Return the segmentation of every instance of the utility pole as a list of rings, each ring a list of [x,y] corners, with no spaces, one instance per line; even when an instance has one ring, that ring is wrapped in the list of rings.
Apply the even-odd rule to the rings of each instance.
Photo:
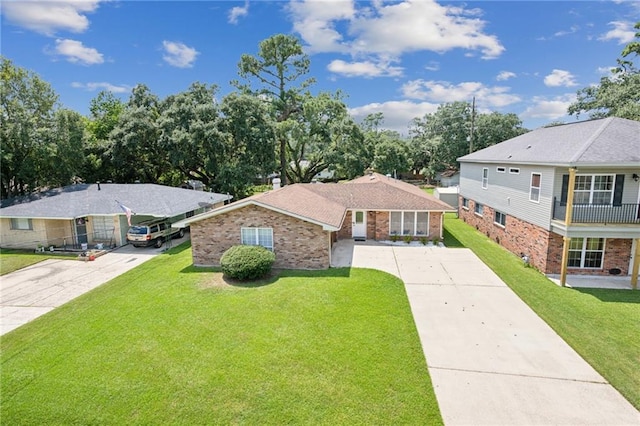
[[[475,114],[475,95],[472,100],[471,122],[470,134],[469,137],[469,153],[471,154],[473,151],[473,136],[474,132]]]

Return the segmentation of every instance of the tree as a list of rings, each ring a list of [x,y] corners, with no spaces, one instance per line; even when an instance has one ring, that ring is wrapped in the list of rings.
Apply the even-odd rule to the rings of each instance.
[[[275,129],[266,104],[253,96],[235,93],[227,95],[219,105],[215,99],[217,87],[195,82],[191,85],[187,91],[167,97],[162,104],[161,113],[157,122],[160,133],[160,149],[167,152],[169,163],[179,171],[180,176],[200,180],[208,187],[216,192],[229,193],[240,199],[247,194],[250,186],[258,175],[272,172],[275,162]]]
[[[627,58],[632,54],[636,56],[640,55],[640,41],[636,40],[631,42],[622,50],[621,57],[617,60],[618,66],[612,70],[612,76],[602,77],[599,84],[581,89],[577,92],[577,100],[569,106],[568,113],[577,117],[582,113],[588,113],[590,118],[600,118],[613,116],[640,121],[640,71],[634,66],[633,61]],[[635,37],[640,40],[640,21],[634,25],[637,30]]]
[[[115,129],[118,124],[119,119],[125,108],[125,104],[110,92],[106,91],[101,91],[90,103],[90,115],[86,122],[87,134],[84,147],[85,161],[84,159],[81,175],[84,180],[89,182],[104,181],[114,178],[115,172],[109,153],[111,148],[112,142],[109,138],[109,134]]]
[[[46,155],[43,159],[47,161],[43,165],[42,171],[48,178],[48,184],[51,186],[65,186],[76,180],[80,171],[85,158],[83,152],[84,141],[85,121],[83,117],[77,112],[66,109],[60,109],[55,112],[51,138]]]
[[[339,168],[350,175],[354,172],[353,168],[358,168],[358,164],[353,164],[351,154],[361,151],[363,139],[359,128],[348,114],[347,107],[342,101],[339,94],[333,95],[326,93],[322,93],[317,96],[306,95],[301,104],[301,113],[280,124],[280,131],[287,136],[287,156],[290,160],[290,165],[286,170],[288,182],[310,182],[316,174],[328,168],[335,170]],[[354,171],[361,175],[363,169]]]
[[[374,169],[381,173],[395,176],[400,172],[408,170],[410,166],[408,155],[408,148],[405,142],[401,139],[399,134],[391,131],[383,132],[380,141],[376,144],[375,148],[373,164]]]
[[[51,146],[55,109],[58,98],[48,83],[40,79],[36,74],[15,66],[10,60],[2,57],[0,72],[1,83],[0,90],[0,111],[2,122],[0,133],[1,177],[1,197],[5,198],[25,194],[50,184],[43,172]]]
[[[290,35],[277,34],[265,40],[260,43],[257,56],[243,54],[238,65],[239,75],[249,81],[257,81],[258,89],[252,90],[249,85],[242,85],[236,81],[232,83],[246,93],[251,93],[270,103],[276,123],[282,123],[278,128],[279,163],[282,185],[286,185],[288,164],[286,151],[287,145],[286,129],[290,127],[285,122],[291,118],[293,114],[300,113],[301,109],[302,94],[315,80],[308,79],[295,86],[299,79],[309,72],[310,61],[307,55],[303,53],[302,47],[297,38]]]
[[[485,114],[476,114],[473,126],[473,137],[471,141],[471,105],[463,101],[440,105],[435,113],[428,114],[421,118],[414,119],[410,128],[412,161],[413,167],[423,167],[422,171],[433,178],[436,173],[451,167],[457,168],[457,158],[468,154],[470,150],[476,151],[517,136],[528,131],[522,127],[522,121],[514,114],[503,114],[496,112]]]
[[[162,182],[163,175],[170,170],[170,165],[166,152],[160,148],[159,143],[160,136],[156,121],[160,114],[160,105],[158,97],[150,92],[149,88],[144,85],[137,85],[133,90],[125,109],[119,117],[117,125],[109,135],[110,145],[109,153],[114,167],[114,177],[117,182],[132,182],[136,181],[157,183]]]

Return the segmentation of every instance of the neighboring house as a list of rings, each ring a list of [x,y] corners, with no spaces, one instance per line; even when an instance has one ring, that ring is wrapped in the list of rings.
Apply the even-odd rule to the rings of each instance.
[[[438,187],[434,189],[434,196],[440,200],[456,208],[458,207],[458,202],[459,186],[451,186],[449,187]]]
[[[459,158],[461,170],[459,215],[466,221],[514,253],[527,258],[532,265],[546,274],[619,275],[632,275],[632,283],[636,283],[640,246],[640,122],[617,118],[606,118],[539,129]],[[567,209],[572,216],[567,223]],[[567,261],[563,265],[563,250]]]
[[[132,210],[131,220],[132,224],[156,218],[169,218],[175,221],[203,212],[222,205],[232,197],[227,195],[149,184],[78,184],[17,198],[2,200],[0,210],[0,246],[4,248],[26,248],[30,249],[53,246],[58,247],[79,248],[84,244],[91,245],[101,243],[107,246],[118,246],[126,244],[126,235],[128,228],[127,216],[121,205]]]
[[[455,186],[459,185],[460,179],[460,172],[456,169],[451,168],[437,174],[437,180],[442,187],[448,187]]]
[[[332,244],[339,239],[359,239],[388,240],[391,235],[409,235],[412,239],[427,238],[442,238],[444,212],[455,211],[452,207],[410,184],[378,174],[370,174],[347,183],[313,184],[294,184],[253,196],[176,223],[176,227],[191,225],[192,252],[194,264],[198,266],[216,266],[224,252],[232,246],[240,244],[260,245],[274,251],[276,258],[275,266],[281,268],[310,269],[322,269],[330,267]]]

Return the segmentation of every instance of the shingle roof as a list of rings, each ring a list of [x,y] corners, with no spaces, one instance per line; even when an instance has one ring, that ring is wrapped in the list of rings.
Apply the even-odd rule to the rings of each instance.
[[[455,211],[452,207],[410,184],[375,173],[346,183],[310,184],[293,184],[247,198],[180,222],[181,226],[251,204],[273,209],[315,223],[325,226],[329,229],[336,230],[340,228],[348,209],[372,210]]]
[[[612,117],[608,118],[586,121],[538,129],[459,158],[459,162],[502,162],[529,164],[566,165],[568,166],[581,165],[607,166],[612,165],[638,165],[640,161],[640,122],[619,118]]]
[[[118,201],[139,215],[147,215],[159,217],[170,217],[227,200],[229,196],[224,194],[212,193],[151,184],[77,184],[27,196],[3,200],[0,209],[0,216],[5,217],[45,218],[70,219],[92,215],[103,215],[124,214],[118,203]]]

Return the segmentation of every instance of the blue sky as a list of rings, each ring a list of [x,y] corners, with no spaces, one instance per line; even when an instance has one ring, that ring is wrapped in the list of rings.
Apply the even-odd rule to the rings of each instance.
[[[640,1],[495,1],[439,2],[427,0],[385,1],[298,0],[284,1],[110,1],[91,0],[21,1],[2,1],[2,54],[19,66],[35,71],[55,89],[63,106],[87,115],[90,101],[100,90],[109,89],[126,101],[133,86],[142,82],[160,97],[184,91],[194,81],[218,85],[220,97],[233,90],[229,82],[237,77],[237,65],[242,53],[256,54],[261,40],[278,33],[297,35],[311,59],[311,76],[317,80],[312,91],[343,91],[350,112],[358,121],[369,113],[384,112],[385,126],[406,133],[410,119],[435,111],[440,103],[476,99],[479,111],[514,112],[530,130],[552,121],[575,121],[564,113],[579,89],[598,82],[614,65],[623,47],[634,38],[633,24],[640,19]]]

